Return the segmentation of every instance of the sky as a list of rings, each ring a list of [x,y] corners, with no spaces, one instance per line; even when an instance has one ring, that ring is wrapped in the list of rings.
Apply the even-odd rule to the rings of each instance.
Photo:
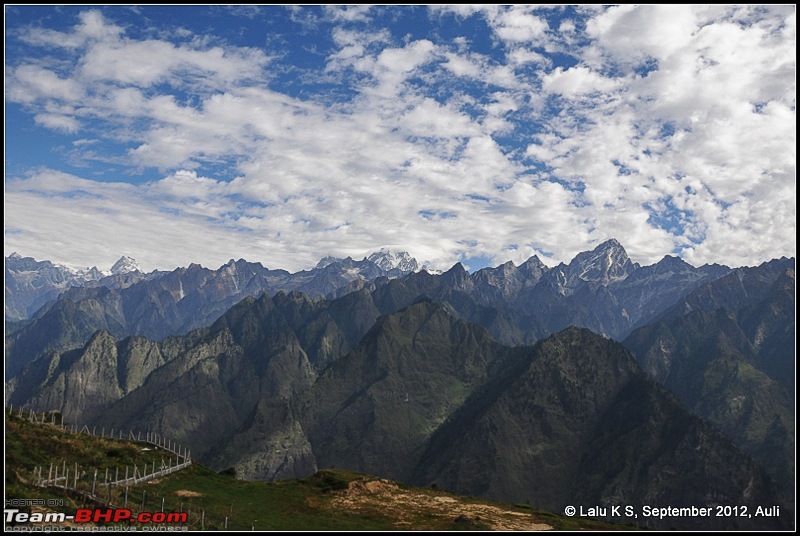
[[[796,256],[796,6],[356,6],[292,7],[258,6],[5,6],[5,250],[73,266],[108,268],[123,254],[135,258],[146,271],[198,263],[214,269],[234,257],[294,271],[309,268],[325,255],[360,258],[378,249],[404,250],[433,268],[446,269],[459,260],[471,269],[537,256],[549,266],[564,262],[612,237],[620,241],[633,260],[647,266],[671,253],[693,264],[755,265],[778,256]]]

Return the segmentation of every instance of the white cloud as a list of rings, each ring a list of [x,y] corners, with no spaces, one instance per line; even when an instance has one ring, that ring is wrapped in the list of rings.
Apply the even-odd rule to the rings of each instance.
[[[605,77],[595,72],[584,66],[577,66],[565,70],[559,67],[544,77],[542,82],[543,88],[547,91],[564,95],[568,97],[573,97],[585,94],[598,92],[603,93],[614,90],[619,85],[617,81],[613,79]]]
[[[512,42],[529,42],[543,37],[548,28],[547,22],[532,14],[530,8],[523,6],[511,6],[500,10],[490,18],[494,30],[501,39]]]
[[[345,26],[325,26],[334,48],[319,53],[325,60],[324,72],[306,73],[309,79],[348,90],[346,99],[293,96],[272,87],[268,53],[209,39],[135,38],[96,11],[87,12],[70,32],[30,31],[25,42],[38,46],[60,42],[68,61],[16,58],[8,64],[7,100],[31,114],[40,126],[74,136],[75,151],[99,151],[110,140],[127,148],[105,156],[136,170],[159,168],[161,179],[138,185],[115,180],[95,181],[43,168],[6,181],[6,250],[77,264],[111,264],[124,248],[147,268],[168,268],[196,261],[214,267],[234,256],[290,269],[304,269],[326,254],[358,256],[385,245],[399,246],[443,269],[461,257],[488,256],[498,263],[550,252],[549,262],[569,261],[574,254],[612,235],[620,240],[635,260],[648,264],[681,247],[690,263],[754,264],[781,254],[795,254],[795,12],[777,8],[619,7],[574,13],[552,31],[535,7],[438,8],[433,11],[483,16],[495,35],[493,52],[472,50],[473,39],[398,39],[373,12],[353,8],[328,10],[328,18]],[[571,68],[551,59],[551,51],[572,55],[578,62]],[[236,178],[227,182],[214,175],[215,166],[225,165]]]
[[[44,126],[49,129],[61,131],[69,133],[74,133],[78,131],[80,126],[79,122],[73,117],[63,115],[48,113],[44,113],[42,114],[37,114],[34,118],[35,122]]]
[[[339,22],[365,22],[370,20],[369,13],[373,6],[363,5],[352,5],[348,6],[325,6],[325,11],[332,20]]]
[[[85,90],[78,81],[59,77],[55,72],[36,65],[22,65],[12,71],[11,80],[7,92],[7,97],[12,101],[29,104],[41,100],[48,100],[52,99],[70,102],[78,102],[85,97]]]
[[[611,7],[604,13],[590,20],[587,25],[587,35],[595,40],[599,49],[614,61],[631,67],[649,57],[660,61],[665,59],[688,43],[698,28],[698,18],[697,9],[692,6],[639,6],[626,5]]]
[[[268,60],[263,53],[248,49],[226,51],[220,47],[213,47],[200,50],[185,46],[178,46],[162,41],[148,40],[139,42],[121,41],[113,43],[101,42],[90,47],[81,62],[81,73],[87,80],[145,87],[164,82],[179,86],[219,88],[235,85],[243,80],[259,78]]]
[[[41,28],[28,28],[20,34],[20,38],[27,43],[39,46],[54,47],[71,49],[80,47],[93,40],[113,40],[119,38],[124,32],[123,28],[107,21],[99,10],[88,10],[77,15],[80,21],[75,27],[73,32],[64,32]]]

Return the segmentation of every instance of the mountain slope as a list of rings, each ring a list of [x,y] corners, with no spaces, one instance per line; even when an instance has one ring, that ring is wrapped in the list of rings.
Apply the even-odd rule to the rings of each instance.
[[[551,337],[536,346],[527,359],[465,402],[456,414],[438,430],[418,465],[413,481],[425,485],[433,484],[482,496],[531,501],[557,511],[571,504],[627,504],[639,508],[648,504],[683,506],[702,504],[755,504],[777,500],[779,493],[764,471],[705,423],[689,414],[664,390],[645,377],[624,347],[584,330],[572,328]],[[655,528],[767,527],[764,521],[685,518],[665,520],[656,524]]]
[[[85,286],[99,286],[109,288],[123,288],[149,277],[142,272],[134,259],[126,256],[121,257],[113,266],[110,271],[100,271],[95,267],[82,270],[76,270],[47,261],[37,261],[30,257],[23,257],[16,253],[4,258],[5,264],[5,319],[10,320],[22,320],[30,318],[41,307],[69,288]]]
[[[663,314],[660,321],[636,330],[624,342],[645,371],[671,391],[687,408],[716,424],[734,443],[760,461],[786,489],[791,489],[794,479],[795,420],[794,401],[794,263],[784,259],[749,269],[740,269],[714,282],[701,287]]]
[[[217,270],[210,270],[195,264],[169,272],[155,272],[146,276],[138,272],[129,272],[135,261],[124,257],[115,265],[115,273],[98,281],[68,288],[66,282],[46,296],[57,299],[39,308],[30,321],[7,334],[6,343],[7,365],[6,378],[14,375],[23,366],[48,351],[62,352],[82,347],[97,330],[106,330],[118,338],[136,335],[158,340],[168,336],[184,334],[194,329],[208,326],[243,298],[299,290],[312,297],[318,298],[333,293],[336,289],[390,275],[399,276],[406,273],[403,267],[394,267],[387,272],[369,260],[335,259],[318,269],[292,274],[283,270],[268,270],[258,263],[231,260]],[[7,302],[16,299],[15,290],[6,283]],[[412,266],[414,260],[406,255],[401,266]],[[10,265],[17,266],[15,259],[7,260],[7,276]],[[31,274],[40,265],[49,263],[39,263],[31,268]]]
[[[585,330],[571,328],[530,347],[509,348],[496,343],[484,328],[464,322],[451,306],[423,300],[378,319],[352,350],[317,370],[294,326],[330,310],[296,293],[243,301],[210,328],[159,343],[165,363],[151,372],[138,387],[102,407],[91,424],[169,432],[180,442],[192,444],[195,457],[221,468],[233,466],[241,477],[281,478],[309,476],[321,466],[366,471],[427,486],[433,484],[472,495],[537,504],[558,511],[579,498],[583,504],[604,504],[614,500],[626,504],[786,504],[765,472],[704,421],[690,415],[667,392],[646,377],[623,346]],[[668,520],[660,527],[705,528],[784,527],[770,520]],[[91,367],[93,352],[85,351],[75,370],[105,370],[97,383],[111,383],[111,368]],[[90,346],[107,345],[106,355],[113,355],[113,340],[99,334]],[[117,349],[117,368],[123,362]]]

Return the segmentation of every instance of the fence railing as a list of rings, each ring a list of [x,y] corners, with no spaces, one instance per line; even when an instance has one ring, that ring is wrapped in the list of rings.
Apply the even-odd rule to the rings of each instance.
[[[38,412],[9,407],[5,410],[12,415],[35,423],[54,427],[66,432],[116,440],[128,440],[147,445],[151,445],[164,452],[165,456],[159,461],[105,470],[83,467],[78,463],[69,464],[65,461],[47,466],[35,467],[28,483],[105,508],[126,508],[137,514],[143,512],[177,512],[186,513],[186,521],[179,526],[202,530],[255,530],[255,522],[238,522],[231,518],[233,511],[219,511],[215,507],[208,513],[205,508],[193,507],[191,497],[185,502],[176,502],[174,497],[159,496],[156,489],[152,490],[132,487],[174,473],[192,465],[191,450],[159,434],[148,432],[124,431],[85,426],[69,425],[63,422],[60,412]],[[142,493],[134,498],[133,493]]]

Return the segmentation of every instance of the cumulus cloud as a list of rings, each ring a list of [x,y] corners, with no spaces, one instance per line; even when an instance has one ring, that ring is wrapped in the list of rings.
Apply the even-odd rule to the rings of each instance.
[[[429,24],[484,24],[486,39],[454,29],[455,39],[398,31],[392,20],[411,14],[401,10],[382,18],[379,10],[351,6],[290,15],[292,20],[314,18],[316,67],[303,70],[299,85],[331,87],[331,93],[291,91],[275,81],[285,74],[281,51],[234,44],[209,34],[141,32],[96,10],[83,10],[70,30],[30,27],[10,32],[29,49],[7,59],[7,101],[30,115],[38,126],[67,137],[88,170],[85,174],[39,167],[6,179],[6,249],[74,264],[111,264],[124,248],[148,268],[168,268],[197,261],[214,267],[234,256],[290,269],[308,268],[325,254],[360,256],[386,245],[405,250],[441,269],[472,256],[521,262],[534,253],[553,265],[612,236],[620,240],[635,260],[646,265],[678,250],[691,263],[751,264],[795,251],[795,12],[788,8],[629,6],[583,9],[485,6],[432,8]],[[101,152],[132,175],[112,175],[87,160]],[[146,169],[150,181],[135,178]]]

